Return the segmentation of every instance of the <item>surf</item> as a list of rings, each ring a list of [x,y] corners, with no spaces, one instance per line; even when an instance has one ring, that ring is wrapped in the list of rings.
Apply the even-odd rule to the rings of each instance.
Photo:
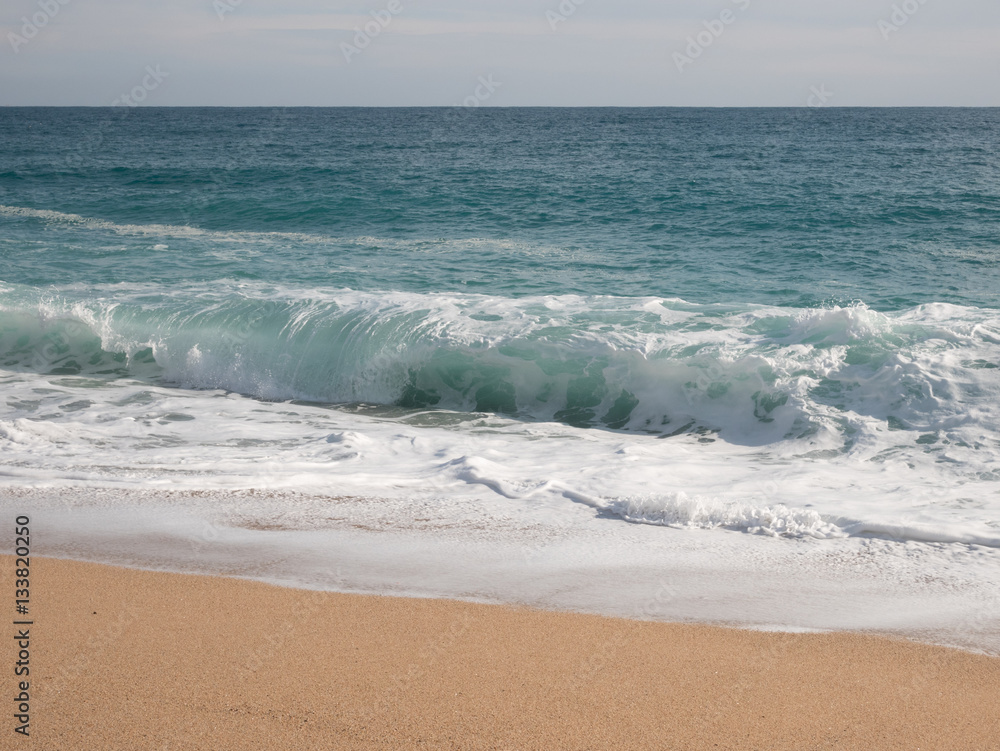
[[[5,367],[44,373],[138,378],[189,389],[222,389],[257,398],[337,404],[356,403],[495,414],[664,436],[696,431],[737,443],[760,445],[807,438],[844,451],[863,442],[866,424],[877,420],[890,429],[920,433],[924,442],[937,442],[950,431],[977,429],[994,434],[1000,378],[1000,321],[995,312],[949,305],[922,306],[897,313],[881,313],[863,306],[790,310],[747,305],[696,305],[677,300],[562,295],[512,299],[494,296],[279,288],[232,283],[181,288],[127,285],[42,291],[10,284],[0,291],[0,356]]]

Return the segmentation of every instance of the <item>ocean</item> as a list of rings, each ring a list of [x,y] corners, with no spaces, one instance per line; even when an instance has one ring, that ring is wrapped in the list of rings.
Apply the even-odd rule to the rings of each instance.
[[[0,117],[0,507],[34,515],[37,552],[176,570],[222,571],[300,586],[511,602],[637,616],[789,629],[851,628],[904,633],[976,649],[1000,648],[1000,109],[423,109],[7,108]]]

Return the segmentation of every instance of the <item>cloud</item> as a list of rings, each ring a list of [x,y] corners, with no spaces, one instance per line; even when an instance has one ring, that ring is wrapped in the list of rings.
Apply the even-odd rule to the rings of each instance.
[[[0,11],[0,104],[107,104],[141,77],[147,65],[162,65],[171,77],[147,97],[145,105],[447,105],[463,99],[479,76],[492,74],[505,83],[490,105],[803,105],[812,86],[824,84],[835,90],[834,105],[1000,105],[994,74],[1000,62],[1000,4],[992,0],[843,0],[837,4],[815,0],[695,0],[683,3],[642,0],[451,0],[433,3],[399,0],[401,10],[358,54],[346,59],[342,49],[376,16],[384,17],[389,0],[367,2],[250,0],[150,0],[140,3],[121,0],[7,0]],[[23,37],[24,22],[56,3],[60,9],[15,53],[9,35]],[[690,65],[679,68],[674,56],[699,39],[705,43]],[[888,33],[878,25],[900,10],[907,20]]]

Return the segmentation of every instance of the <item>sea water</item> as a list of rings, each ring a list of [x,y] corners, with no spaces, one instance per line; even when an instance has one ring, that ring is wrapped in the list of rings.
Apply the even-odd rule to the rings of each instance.
[[[716,620],[762,626],[896,629],[986,649],[1000,648],[1000,170],[1000,110],[384,109],[5,109],[0,112],[0,495],[10,512],[34,512],[46,525],[37,538],[51,553],[161,567],[227,571],[306,586],[481,598],[654,617]]]

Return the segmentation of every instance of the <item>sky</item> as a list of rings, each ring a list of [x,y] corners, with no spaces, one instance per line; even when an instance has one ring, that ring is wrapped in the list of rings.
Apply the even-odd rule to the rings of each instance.
[[[1000,106],[1000,2],[993,0],[520,0],[3,0],[0,10],[0,105],[279,106],[960,106]]]

